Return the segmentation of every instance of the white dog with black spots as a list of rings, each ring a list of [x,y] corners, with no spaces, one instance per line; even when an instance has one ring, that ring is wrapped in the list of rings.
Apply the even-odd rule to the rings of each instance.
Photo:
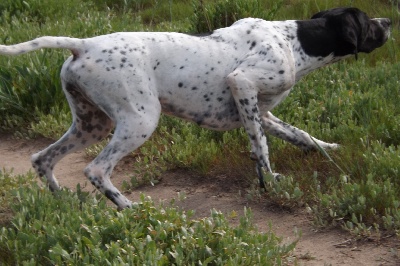
[[[386,18],[371,19],[363,12],[355,8],[336,8],[318,13],[309,20],[268,21],[250,18],[240,20],[229,27],[216,30],[209,35],[195,36],[178,33],[152,32],[123,32],[84,39],[61,37],[43,37],[24,43],[8,46],[0,45],[0,54],[16,55],[43,48],[57,48],[68,49],[73,53],[64,63],[61,73],[62,86],[71,109],[73,120],[71,127],[60,140],[32,156],[32,163],[40,177],[45,177],[51,190],[61,189],[53,173],[54,165],[69,153],[80,150],[105,138],[114,129],[111,140],[98,156],[85,168],[84,173],[91,183],[121,209],[133,205],[110,181],[112,170],[121,158],[141,146],[151,135],[157,126],[161,112],[193,122],[202,127],[222,131],[244,127],[251,143],[251,157],[257,161],[257,172],[263,185],[263,170],[275,176],[271,169],[265,132],[294,144],[304,150],[337,148],[337,144],[322,142],[307,133],[276,118],[270,111],[286,98],[297,81],[309,72],[360,52],[368,53],[383,45],[389,36],[391,21]]]

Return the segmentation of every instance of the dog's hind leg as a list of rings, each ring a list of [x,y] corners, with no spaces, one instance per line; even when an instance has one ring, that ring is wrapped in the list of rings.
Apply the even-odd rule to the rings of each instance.
[[[335,149],[339,147],[339,145],[335,143],[327,143],[317,139],[308,134],[308,133],[282,121],[276,117],[270,112],[268,112],[261,117],[262,125],[265,131],[269,134],[282,139],[294,145],[299,147],[305,151],[316,150],[320,147],[324,149]]]
[[[146,98],[135,98],[135,102],[140,103],[139,105],[130,104],[124,105],[120,104],[115,108],[110,108],[112,103],[107,103],[108,110],[112,110],[110,114],[114,119],[116,126],[112,138],[108,144],[96,158],[86,167],[84,172],[86,176],[94,186],[117,206],[119,210],[123,209],[132,205],[131,201],[126,198],[112,183],[110,179],[112,171],[119,160],[143,144],[151,135],[157,126],[161,112],[161,106],[157,98],[153,97]]]
[[[55,143],[43,150],[31,156],[32,164],[40,178],[45,177],[46,181],[49,186],[50,190],[54,191],[60,189],[58,182],[53,173],[54,165],[68,154],[82,149],[107,137],[113,127],[113,124],[110,118],[102,111],[96,107],[90,102],[73,86],[64,86],[63,83],[65,94],[70,105],[73,118],[73,123],[67,132]]]

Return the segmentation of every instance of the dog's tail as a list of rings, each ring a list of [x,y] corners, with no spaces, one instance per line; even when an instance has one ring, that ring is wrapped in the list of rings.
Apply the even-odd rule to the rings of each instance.
[[[65,37],[61,37],[43,36],[45,37],[40,37],[36,39],[22,43],[17,44],[8,46],[4,45],[0,45],[0,54],[9,55],[17,55],[27,53],[36,50],[44,48],[56,48],[67,49],[71,50],[72,54],[76,56],[83,53],[85,40],[83,39]]]

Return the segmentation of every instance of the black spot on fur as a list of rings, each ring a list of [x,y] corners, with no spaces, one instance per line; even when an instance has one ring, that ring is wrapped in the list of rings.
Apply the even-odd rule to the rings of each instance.
[[[239,102],[241,105],[249,105],[249,100],[247,99],[240,99]]]
[[[60,154],[65,154],[66,153],[68,149],[67,146],[63,146],[60,151],[62,153]]]
[[[114,204],[118,205],[116,201],[116,198],[119,197],[120,194],[116,192],[112,192],[111,190],[106,190],[104,193],[107,198],[111,200]]]

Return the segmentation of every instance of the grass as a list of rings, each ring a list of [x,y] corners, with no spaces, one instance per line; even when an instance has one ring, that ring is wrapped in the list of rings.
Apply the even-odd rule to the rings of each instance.
[[[251,212],[245,209],[245,213],[237,227],[231,227],[224,215],[216,210],[212,210],[210,216],[199,220],[192,219],[192,212],[184,212],[166,204],[156,204],[149,198],[142,195],[141,202],[133,208],[118,212],[112,207],[107,206],[105,197],[93,197],[77,188],[76,193],[64,190],[54,194],[23,177],[12,177],[7,173],[0,173],[0,186],[13,189],[2,194],[0,200],[9,203],[9,207],[2,204],[2,208],[10,208],[15,215],[10,220],[8,225],[3,225],[0,235],[0,264],[13,265],[103,265],[107,264],[118,265],[276,265],[282,265],[290,260],[290,254],[296,243],[282,244],[280,239],[271,232],[259,233],[251,222]]]
[[[268,138],[273,169],[284,175],[285,179],[279,183],[267,181],[266,193],[260,192],[256,186],[254,164],[248,157],[249,146],[246,134],[241,130],[226,132],[213,132],[176,119],[163,116],[157,130],[150,140],[134,153],[137,172],[124,184],[127,190],[142,182],[157,182],[158,175],[167,168],[185,168],[204,174],[220,172],[229,175],[238,175],[246,177],[251,185],[248,191],[249,198],[255,198],[294,208],[308,208],[318,226],[339,225],[356,235],[365,235],[377,231],[381,234],[398,232],[400,228],[400,215],[399,211],[400,185],[398,179],[400,168],[400,143],[399,72],[399,12],[394,2],[389,0],[363,1],[299,0],[281,1],[245,0],[227,1],[196,1],[182,0],[156,1],[126,0],[122,1],[74,0],[63,3],[52,0],[40,1],[7,0],[0,3],[0,42],[8,44],[20,42],[42,35],[59,35],[86,37],[120,31],[170,31],[189,32],[208,31],[226,25],[244,16],[256,16],[268,19],[304,19],[321,10],[337,6],[357,6],[373,17],[390,17],[393,22],[393,31],[390,39],[385,46],[367,55],[361,54],[357,61],[352,58],[314,72],[299,82],[286,100],[274,110],[274,114],[283,120],[298,127],[323,140],[341,144],[341,149],[329,153],[329,157],[321,153],[304,154],[296,148],[273,137]],[[67,103],[61,91],[59,79],[59,71],[63,61],[70,55],[66,51],[44,50],[17,57],[0,57],[0,130],[13,132],[16,138],[28,138],[40,135],[57,138],[67,129],[71,121]],[[63,255],[75,254],[61,246],[56,249],[55,264],[64,259]],[[39,187],[32,190],[21,189],[20,198],[45,193]],[[14,222],[4,226],[1,235],[19,231]],[[102,146],[92,146],[87,153],[95,156]],[[98,212],[109,212],[119,218],[120,216],[100,204]],[[15,218],[21,209],[15,209]],[[100,251],[107,250],[104,243]],[[6,205],[14,206],[12,201]]]

